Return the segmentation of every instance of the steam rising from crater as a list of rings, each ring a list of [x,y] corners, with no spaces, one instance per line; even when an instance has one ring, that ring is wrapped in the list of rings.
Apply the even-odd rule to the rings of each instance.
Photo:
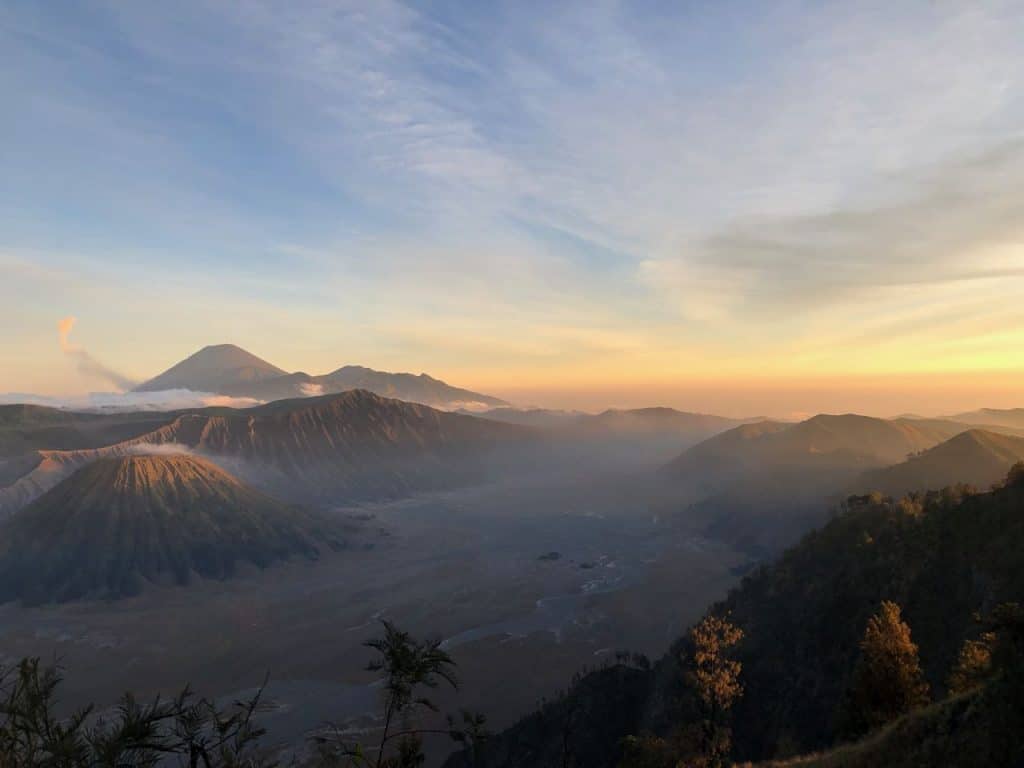
[[[133,387],[137,382],[121,374],[98,361],[82,348],[70,342],[69,337],[77,321],[74,316],[67,316],[58,321],[59,342],[62,350],[65,354],[76,359],[78,370],[85,375],[101,379],[113,385],[119,390],[124,391]]]

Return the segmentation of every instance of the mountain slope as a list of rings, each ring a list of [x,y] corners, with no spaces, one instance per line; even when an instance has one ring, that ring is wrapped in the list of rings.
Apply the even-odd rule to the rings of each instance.
[[[705,414],[685,412],[666,407],[655,407],[632,409],[611,409],[595,414],[578,411],[502,407],[473,413],[484,418],[545,429],[561,437],[578,439],[613,438],[676,437],[687,441],[707,438],[749,421]]]
[[[491,420],[543,429],[554,429],[571,425],[577,422],[583,417],[588,415],[581,411],[570,411],[553,409],[531,408],[517,408],[506,406],[483,411],[473,412],[466,410],[459,411]]]
[[[966,429],[956,422],[902,419],[886,420],[852,414],[820,415],[796,424],[762,422],[740,426],[687,449],[659,472],[664,485],[687,497],[686,512],[706,519],[709,535],[730,541],[733,545],[759,558],[781,551],[826,518],[829,506],[839,501],[842,493],[864,471],[899,463],[909,455],[931,447]]]
[[[1024,602],[1024,479],[1015,472],[1004,487],[989,493],[960,495],[952,489],[898,502],[854,497],[845,511],[773,563],[754,572],[708,613],[727,617],[745,632],[737,650],[744,692],[733,712],[735,759],[760,760],[832,747],[839,737],[837,716],[857,660],[866,622],[884,599],[898,603],[920,649],[921,663],[935,700],[945,696],[945,680],[964,641],[981,632],[974,616],[1004,602]],[[699,718],[694,691],[687,687],[681,661],[691,653],[689,639],[676,641],[641,683],[632,675],[628,690],[644,687],[640,709],[602,716],[602,700],[623,700],[623,681],[602,672],[593,673],[567,694],[577,715],[567,736],[567,708],[550,705],[492,739],[485,748],[484,761],[493,768],[524,768],[535,765],[535,754],[582,754],[593,743],[616,745],[627,735],[620,724],[634,722],[636,731],[665,735]],[[954,744],[983,746],[979,755],[996,743],[1019,759],[1024,755],[1024,709],[1019,686],[1000,688],[989,685],[983,692],[1000,697],[994,707],[966,712],[963,699],[949,699],[937,708],[916,713],[892,728],[903,741],[870,742],[815,758],[794,761],[792,765],[853,766],[945,764],[921,759],[923,755],[951,755]],[[615,768],[621,752],[610,747],[586,764],[592,768]],[[1011,762],[972,763],[969,751],[955,765],[1015,765]],[[458,766],[462,755],[451,758],[448,766]],[[985,698],[966,702],[983,708]]]
[[[763,558],[780,552],[827,518],[828,508],[839,502],[845,489],[865,470],[891,466],[968,428],[954,422],[901,419],[887,420],[849,414],[837,416],[823,414],[796,424],[761,422],[743,425],[692,446],[658,473],[667,494],[679,494],[678,513],[706,521],[708,536],[726,541],[754,557]]]
[[[414,490],[445,487],[478,479],[489,452],[503,445],[516,443],[531,434],[527,429],[381,397],[360,389],[335,395],[282,401],[247,409],[218,408],[182,413],[169,423],[136,438],[98,449],[75,451],[38,451],[33,469],[0,490],[0,512],[14,512],[83,465],[105,457],[130,455],[153,445],[177,444],[215,461],[251,483],[289,499],[338,501],[395,496]]]
[[[360,366],[345,366],[325,375],[312,375],[302,372],[288,373],[234,345],[223,344],[206,347],[157,376],[138,386],[135,391],[153,391],[180,388],[267,401],[332,394],[354,389],[363,389],[379,395],[451,410],[464,407],[476,409],[509,405],[503,400],[449,385],[426,374],[392,373],[377,371]]]
[[[771,436],[793,428],[793,424],[771,421],[762,421],[756,423],[741,425],[712,437],[686,450],[659,471],[665,479],[694,483],[709,491],[719,488],[725,473],[731,474],[738,471],[751,471],[757,468],[759,458],[770,453],[770,449],[766,449],[767,439]]]
[[[352,390],[339,394],[301,400],[280,401],[222,416],[208,417],[191,444],[205,455],[239,462],[239,472],[259,474],[268,485],[315,497],[343,494],[346,498],[399,495],[414,489],[439,488],[475,477],[487,452],[507,441],[516,441],[529,434],[523,429],[378,396],[364,390]]]
[[[855,742],[845,744],[828,751],[785,760],[759,763],[756,768],[917,768],[935,766],[946,768],[969,768],[1020,765],[1022,746],[1020,734],[1024,733],[1024,719],[1018,703],[1006,685],[1001,682],[952,697],[910,714]]]
[[[284,376],[286,372],[232,344],[219,344],[205,347],[157,376],[138,385],[134,391],[141,392],[180,389],[225,394],[236,394],[233,390],[250,386],[264,380]]]
[[[722,432],[738,425],[742,421],[713,415],[685,412],[666,407],[652,407],[636,409],[610,409],[595,415],[584,415],[573,425],[577,433],[599,435],[604,434],[637,435],[674,434],[687,437],[708,437]]]
[[[838,415],[822,414],[792,425],[775,422],[763,422],[742,426],[720,435],[685,452],[664,469],[666,475],[686,476],[692,474],[704,475],[711,462],[730,462],[725,471],[731,472],[736,466],[774,471],[779,468],[884,466],[902,461],[908,454],[929,448],[964,430],[964,425],[953,422],[900,419],[886,420],[852,414]]]
[[[241,562],[263,567],[293,555],[317,557],[314,533],[317,527],[311,517],[251,489],[211,463],[191,455],[150,455],[100,459],[77,471],[25,508],[0,528],[0,602],[19,599],[29,602],[63,601],[86,597],[117,597],[136,593],[148,582],[186,584],[193,574],[217,579],[231,576]]]
[[[1011,466],[1024,458],[1024,438],[1008,436],[973,428],[899,464],[867,472],[859,477],[851,489],[858,492],[877,491],[896,496],[958,482],[969,484],[979,488],[987,488],[1004,477]]]
[[[991,428],[996,426],[1019,430],[1024,429],[1024,408],[1008,409],[990,409],[986,408],[959,414],[950,418],[954,420],[973,425],[982,426]]]
[[[506,405],[503,400],[449,385],[426,374],[392,373],[382,372],[358,366],[346,366],[329,374],[316,376],[300,372],[253,382],[241,382],[224,388],[223,394],[248,397],[266,401],[338,393],[354,389],[363,389],[382,396],[423,404],[447,410],[469,409],[473,410]]]
[[[13,405],[0,405],[0,463],[5,458],[20,456],[28,452],[43,449],[77,449],[99,447],[140,435],[170,421],[174,416],[165,413],[149,412],[114,414],[97,414],[73,412],[45,406],[17,404]]]
[[[349,389],[364,389],[386,397],[444,407],[448,409],[464,407],[494,407],[509,405],[504,400],[450,385],[426,374],[390,373],[377,371],[360,366],[348,365],[316,379],[327,391],[341,391]]]

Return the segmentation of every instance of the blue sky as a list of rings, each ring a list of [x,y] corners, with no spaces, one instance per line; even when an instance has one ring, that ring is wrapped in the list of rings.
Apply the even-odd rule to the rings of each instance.
[[[324,372],[346,363],[432,373],[460,383],[552,403],[641,400],[720,380],[989,374],[997,370],[1009,389],[1019,383],[1022,274],[1024,4],[937,2],[758,3],[14,2],[0,7],[0,95],[6,108],[0,134],[0,328],[0,389],[57,393],[110,388],[77,372],[57,346],[55,324],[63,315],[77,316],[76,339],[96,357],[132,378],[149,376],[207,343],[234,341],[288,369]]]

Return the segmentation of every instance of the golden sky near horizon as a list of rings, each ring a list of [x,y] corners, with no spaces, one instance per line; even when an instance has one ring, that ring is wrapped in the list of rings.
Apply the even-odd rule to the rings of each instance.
[[[949,414],[981,407],[1020,407],[1024,370],[1010,350],[1024,347],[1022,326],[967,322],[957,335],[945,325],[941,333],[917,331],[904,338],[892,332],[880,339],[868,334],[866,340],[809,339],[802,346],[784,343],[762,348],[760,355],[728,357],[720,349],[694,350],[646,346],[620,335],[554,329],[534,330],[531,345],[512,342],[489,353],[490,366],[460,364],[467,338],[446,346],[424,342],[421,329],[389,355],[359,340],[358,333],[337,335],[336,347],[309,336],[295,345],[272,334],[246,339],[244,315],[234,315],[236,326],[211,338],[205,322],[189,330],[194,343],[161,343],[159,320],[144,318],[141,311],[136,322],[127,314],[122,328],[91,328],[81,320],[62,338],[56,322],[25,334],[26,349],[6,345],[3,353],[22,357],[18,367],[0,366],[0,390],[58,396],[117,390],[103,374],[109,366],[115,374],[139,381],[160,372],[205,344],[230,340],[285,369],[324,373],[351,362],[387,370],[426,371],[453,384],[503,397],[518,404],[587,410],[658,405],[737,416],[762,415],[792,418],[819,412],[860,412],[884,417],[910,412],[926,415]],[[86,352],[92,367],[83,371],[79,358],[66,352]],[[474,343],[484,344],[489,337],[484,332]],[[482,357],[474,348],[474,362]]]
[[[735,415],[854,411],[883,415],[1024,406],[1024,51],[1021,4],[751,4],[740,15],[717,3],[643,13],[628,4],[563,3],[548,13],[494,13],[472,4],[451,16],[432,6],[388,0],[349,10],[322,3],[213,6],[187,0],[164,7],[123,4],[70,16],[41,3],[18,6],[0,23],[0,99],[23,104],[7,121],[0,205],[0,392],[63,396],[115,390],[158,373],[207,344],[233,342],[287,370],[322,374],[345,364],[419,373],[526,404],[594,409],[658,404]],[[56,323],[77,317],[62,350]]]

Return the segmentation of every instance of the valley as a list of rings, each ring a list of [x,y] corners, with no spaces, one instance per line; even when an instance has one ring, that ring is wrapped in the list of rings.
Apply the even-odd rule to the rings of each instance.
[[[1024,82],[1024,2],[490,2],[393,0],[0,2],[3,124],[0,249],[0,768],[1024,768]]]
[[[915,418],[882,419],[853,414],[820,414],[797,422],[727,418],[666,408],[580,412],[499,407],[489,412],[448,411],[355,389],[240,408],[217,406],[165,412],[77,413],[36,406],[0,406],[0,526],[0,665],[33,656],[58,662],[65,677],[59,706],[64,714],[89,703],[111,708],[126,690],[143,700],[175,693],[185,682],[227,706],[265,687],[257,721],[266,731],[263,747],[284,760],[311,758],[311,738],[332,729],[366,740],[381,729],[382,677],[366,667],[386,622],[437,645],[456,663],[459,688],[433,691],[440,711],[424,714],[423,726],[444,730],[446,713],[481,712],[506,746],[525,722],[544,722],[546,702],[568,707],[564,693],[617,674],[654,688],[688,628],[722,599],[732,599],[788,548],[864,501],[894,505],[884,494],[922,493],[937,486],[962,484],[948,498],[999,482],[1024,450],[1013,414],[997,425]],[[280,374],[242,350],[220,344],[183,361],[185,372],[212,374],[222,382],[271,380]],[[424,737],[426,766],[441,766],[455,747],[447,735]],[[616,726],[633,732],[641,721],[631,682],[616,707],[634,720]],[[185,378],[188,389],[214,383]],[[611,756],[622,746],[613,740],[603,748]],[[665,705],[652,698],[650,717]]]
[[[699,530],[656,522],[632,474],[617,476],[582,472],[557,479],[549,475],[525,482],[508,481],[394,501],[333,508],[328,512],[356,529],[344,551],[324,553],[318,562],[296,560],[264,570],[249,569],[230,581],[198,581],[186,588],[162,586],[116,602],[88,601],[30,608],[13,603],[0,606],[0,653],[6,662],[29,653],[60,659],[68,677],[64,697],[67,707],[89,701],[112,703],[128,688],[142,696],[171,691],[184,680],[213,695],[228,696],[258,686],[265,671],[272,681],[268,693],[278,706],[265,719],[273,737],[292,744],[325,721],[358,720],[376,704],[362,643],[379,633],[379,618],[392,620],[420,636],[444,638],[463,679],[457,706],[485,711],[494,727],[503,727],[566,684],[576,669],[599,663],[622,648],[657,655],[711,600],[723,596],[746,561],[742,555],[702,537]],[[518,683],[499,698],[492,693],[512,673]],[[434,751],[441,755],[451,744],[437,744]]]

